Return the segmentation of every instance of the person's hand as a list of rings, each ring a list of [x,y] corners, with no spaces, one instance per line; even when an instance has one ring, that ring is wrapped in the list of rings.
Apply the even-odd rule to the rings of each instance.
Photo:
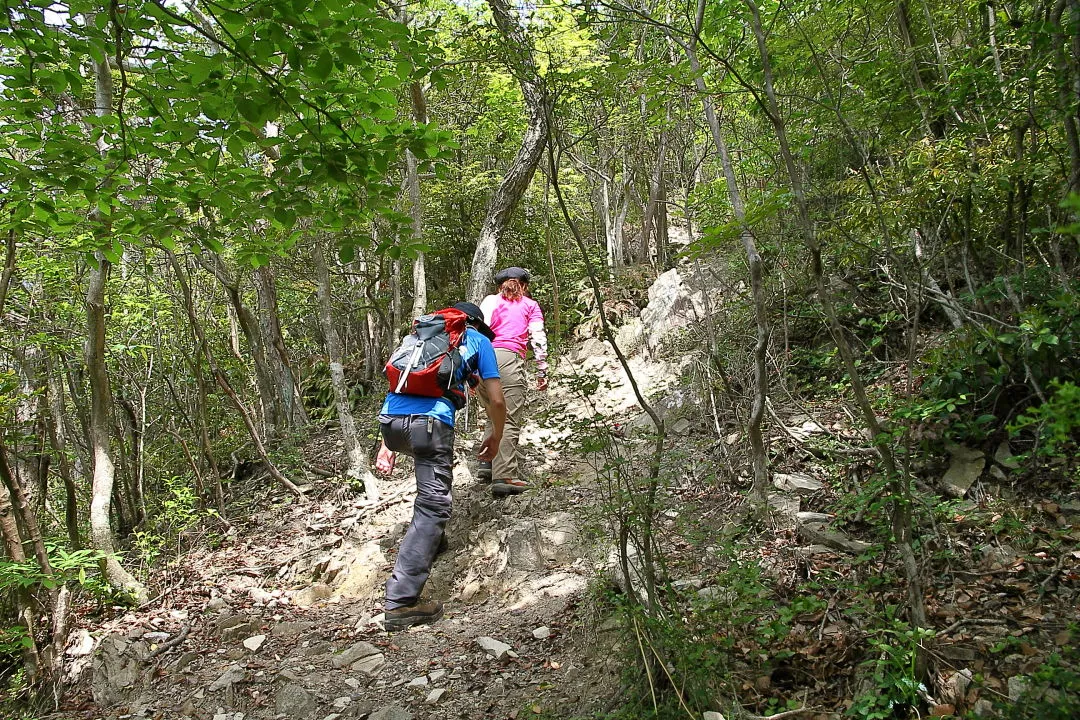
[[[546,375],[537,376],[537,380],[536,389],[539,391],[546,391],[548,388],[548,380]]]
[[[489,462],[493,460],[497,454],[501,439],[494,436],[490,436],[484,439],[478,453],[478,459],[482,461]]]
[[[388,449],[384,443],[377,454],[375,467],[377,471],[388,476],[393,471],[396,459],[396,454]]]

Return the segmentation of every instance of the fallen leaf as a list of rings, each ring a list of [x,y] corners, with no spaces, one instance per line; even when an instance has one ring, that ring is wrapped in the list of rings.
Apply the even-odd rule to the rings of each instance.
[[[936,717],[947,717],[955,714],[955,709],[953,705],[949,704],[941,704],[933,707],[931,711],[931,716]]]

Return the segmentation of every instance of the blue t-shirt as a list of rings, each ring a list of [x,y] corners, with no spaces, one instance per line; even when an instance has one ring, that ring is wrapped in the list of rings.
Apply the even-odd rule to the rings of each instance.
[[[452,427],[454,426],[455,409],[450,401],[444,398],[436,398],[390,392],[387,396],[380,412],[381,415],[429,415]],[[482,380],[500,378],[497,360],[491,342],[472,327],[467,327],[464,341],[459,349],[465,369],[462,377],[466,378],[476,372]]]

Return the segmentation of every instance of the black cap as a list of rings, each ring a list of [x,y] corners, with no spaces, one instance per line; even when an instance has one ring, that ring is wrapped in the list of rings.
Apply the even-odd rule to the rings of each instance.
[[[498,272],[495,276],[495,284],[500,285],[505,281],[509,279],[516,279],[525,282],[530,282],[531,276],[526,269],[518,267],[508,267]]]
[[[467,316],[469,324],[476,328],[479,332],[492,341],[496,338],[494,333],[484,320],[484,316],[480,307],[473,303],[464,301],[456,303],[453,307],[462,312]]]

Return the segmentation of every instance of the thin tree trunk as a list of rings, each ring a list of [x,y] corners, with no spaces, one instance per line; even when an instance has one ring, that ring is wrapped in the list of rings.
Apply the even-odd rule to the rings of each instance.
[[[753,231],[746,223],[745,207],[727,144],[723,136],[711,97],[706,86],[696,51],[696,37],[702,25],[705,4],[703,0],[698,0],[694,37],[688,43],[669,33],[669,37],[682,47],[694,74],[696,87],[702,102],[707,122],[720,158],[728,194],[736,220],[741,226],[740,239],[747,257],[757,332],[754,354],[754,392],[750,415],[747,424],[747,434],[751,445],[754,469],[754,478],[752,492],[755,502],[764,507],[769,479],[768,458],[762,427],[768,391],[766,356],[770,331],[766,309],[762,263]]]
[[[109,423],[109,410],[111,403],[111,395],[105,362],[105,342],[106,328],[104,312],[104,299],[109,263],[101,253],[97,253],[95,265],[91,268],[85,303],[88,328],[85,349],[85,361],[91,389],[91,406],[89,422],[89,443],[93,460],[92,499],[90,509],[91,541],[93,548],[104,554],[103,573],[111,585],[130,594],[138,605],[145,603],[148,597],[146,588],[121,566],[115,554],[110,521],[110,511],[114,489],[115,471],[110,452]]]
[[[314,259],[318,285],[317,290],[319,305],[319,321],[324,337],[328,357],[331,382],[334,392],[340,425],[348,462],[347,476],[363,481],[368,500],[374,503],[379,500],[379,483],[370,470],[369,460],[360,442],[355,420],[352,413],[348,387],[343,370],[343,355],[340,339],[333,321],[331,301],[331,282],[321,239],[316,239],[314,245]]]
[[[253,313],[245,306],[240,292],[239,281],[231,276],[220,256],[215,255],[211,261],[199,256],[195,256],[196,261],[216,277],[223,287],[247,342],[249,351],[253,360],[256,383],[261,403],[263,431],[266,437],[275,437],[286,423],[267,355],[265,340],[260,330],[259,324]]]
[[[303,491],[282,474],[269,457],[251,414],[234,390],[215,360],[196,313],[190,286],[186,274],[173,253],[167,251],[168,257],[181,288],[185,308],[199,347],[205,358],[219,386],[225,393],[239,413],[248,431],[257,454],[269,473],[275,480],[297,495],[303,497]]]
[[[65,523],[71,548],[77,550],[82,548],[79,526],[77,492],[71,466],[67,456],[67,434],[64,422],[64,394],[62,380],[57,377],[51,357],[46,357],[46,364],[49,417],[48,428],[49,440],[58,459],[58,465],[65,491]]]
[[[492,277],[498,253],[498,244],[516,208],[528,187],[542,156],[549,132],[548,119],[550,100],[534,59],[533,51],[516,20],[512,16],[507,0],[488,0],[493,17],[502,37],[504,47],[510,57],[511,69],[518,79],[528,117],[526,130],[518,152],[488,204],[487,211],[472,261],[467,297],[470,301],[479,302],[492,282]]]
[[[303,404],[302,395],[298,379],[292,367],[280,324],[280,318],[275,277],[269,265],[264,265],[256,270],[255,278],[259,307],[260,334],[267,344],[265,352],[269,357],[268,365],[271,371],[282,411],[282,418],[290,431],[295,431],[307,424],[308,420]]]

